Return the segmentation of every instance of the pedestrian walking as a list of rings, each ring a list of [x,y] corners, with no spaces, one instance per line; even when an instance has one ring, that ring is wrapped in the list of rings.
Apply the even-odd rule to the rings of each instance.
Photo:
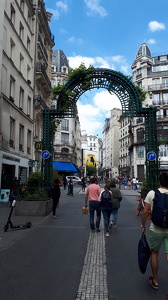
[[[127,189],[128,183],[128,179],[125,177],[123,180],[124,185],[124,189]]]
[[[137,188],[137,181],[135,177],[133,177],[132,180],[133,190],[136,190]]]
[[[95,228],[94,215],[96,211],[96,231],[98,232],[100,231],[99,226],[100,226],[101,214],[101,210],[100,203],[98,200],[99,196],[101,192],[100,186],[97,183],[97,179],[95,178],[91,178],[90,183],[91,183],[87,188],[86,190],[85,203],[86,208],[89,201],[90,224],[90,227],[92,232],[95,232]]]
[[[117,228],[118,211],[120,207],[120,203],[122,199],[122,195],[120,191],[116,186],[115,182],[113,180],[110,184],[110,191],[111,191],[113,196],[112,201],[112,212],[110,216],[110,222],[109,227]]]
[[[82,179],[82,191],[86,192],[85,191],[86,185],[86,180],[84,176]]]
[[[104,222],[105,236],[109,237],[109,226],[110,216],[112,212],[112,192],[110,190],[110,185],[108,182],[104,187],[104,191],[101,192],[99,199],[101,206],[101,208],[103,216]]]
[[[66,190],[67,182],[66,176],[64,174],[63,181],[64,190]]]
[[[57,180],[56,178],[53,184],[52,198],[53,202],[53,218],[58,219],[58,216],[56,214],[56,209],[58,208],[60,196],[61,195],[60,186],[62,186],[62,183],[58,177]]]
[[[73,196],[73,182],[71,177],[68,183],[68,195]]]
[[[159,269],[158,257],[161,246],[163,244],[164,249],[166,256],[167,264],[168,262],[168,228],[163,228],[154,224],[152,220],[150,225],[150,229],[149,234],[150,238],[151,258],[150,262],[151,264],[152,275],[148,279],[150,284],[154,289],[158,289],[159,286],[158,281],[158,267]],[[142,213],[142,221],[141,230],[142,234],[146,230],[145,226],[149,211],[153,211],[154,207],[154,200],[156,192],[154,190],[150,190],[152,191],[149,191],[145,199],[145,206]],[[168,174],[166,173],[162,173],[159,178],[160,184],[159,192],[168,194]],[[156,215],[157,216],[158,212]]]

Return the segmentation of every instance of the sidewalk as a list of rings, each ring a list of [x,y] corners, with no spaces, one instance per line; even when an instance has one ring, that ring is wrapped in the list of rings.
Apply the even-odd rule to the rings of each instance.
[[[18,239],[31,230],[32,230],[46,219],[48,216],[43,217],[25,216],[15,216],[15,214],[14,209],[11,218],[13,225],[17,225],[24,224],[29,221],[33,224],[32,225],[30,229],[24,229],[12,230],[9,228],[7,232],[4,232],[4,226],[6,225],[11,208],[10,208],[8,204],[4,204],[0,203],[0,253],[4,251],[9,245],[13,243]],[[139,194],[138,190],[127,190],[121,189],[121,193],[126,197],[130,197],[131,196],[136,197],[136,195],[140,195]],[[79,194],[85,194],[84,192],[80,191],[79,190]]]
[[[0,253],[4,251],[9,245],[13,243],[22,236],[40,224],[44,219],[48,217],[48,216],[43,217],[25,216],[15,216],[15,212],[14,209],[11,218],[11,220],[14,226],[16,225],[20,225],[24,224],[29,221],[33,224],[32,225],[30,229],[24,229],[12,230],[9,228],[7,232],[4,232],[4,226],[6,225],[11,208],[8,204],[4,204],[0,203]]]

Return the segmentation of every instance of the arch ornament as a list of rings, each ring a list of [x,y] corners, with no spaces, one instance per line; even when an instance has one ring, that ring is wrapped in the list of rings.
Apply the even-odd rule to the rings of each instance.
[[[51,153],[52,153],[53,143],[53,138],[52,123],[55,118],[70,118],[76,116],[76,103],[82,94],[89,90],[96,88],[103,88],[107,90],[112,94],[114,93],[119,99],[121,103],[123,116],[136,117],[145,117],[145,139],[146,153],[152,151],[156,153],[157,157],[156,161],[152,165],[146,158],[146,173],[147,189],[155,188],[158,180],[158,150],[156,128],[156,111],[155,107],[147,108],[142,107],[142,102],[139,97],[139,95],[135,86],[129,78],[121,73],[110,69],[98,68],[94,68],[92,69],[86,69],[84,76],[80,73],[70,79],[65,85],[59,95],[57,101],[57,109],[47,109],[43,110],[43,148]],[[46,168],[44,174],[46,178],[46,183],[48,184],[51,177],[51,172],[52,164],[51,159],[45,164]],[[68,106],[64,107],[68,101]]]

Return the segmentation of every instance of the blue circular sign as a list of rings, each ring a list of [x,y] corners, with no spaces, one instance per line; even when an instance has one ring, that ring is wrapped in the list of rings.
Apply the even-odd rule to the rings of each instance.
[[[43,150],[45,151],[42,151],[41,155],[43,159],[48,159],[50,156],[50,152],[47,150]]]
[[[147,160],[152,161],[156,160],[156,158],[157,156],[155,152],[151,151],[152,152],[148,152],[147,155]]]

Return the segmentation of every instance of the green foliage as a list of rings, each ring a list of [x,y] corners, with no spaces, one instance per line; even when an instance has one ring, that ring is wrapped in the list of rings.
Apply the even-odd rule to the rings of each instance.
[[[43,186],[44,182],[42,173],[40,172],[34,172],[33,174],[32,172],[28,178],[28,187],[39,187]]]
[[[86,165],[86,172],[88,176],[95,175],[97,170],[96,171],[96,167],[92,166],[90,166]]]
[[[137,85],[135,86],[139,96],[140,101],[144,101],[146,98],[146,96],[147,92],[146,92],[138,86]]]

